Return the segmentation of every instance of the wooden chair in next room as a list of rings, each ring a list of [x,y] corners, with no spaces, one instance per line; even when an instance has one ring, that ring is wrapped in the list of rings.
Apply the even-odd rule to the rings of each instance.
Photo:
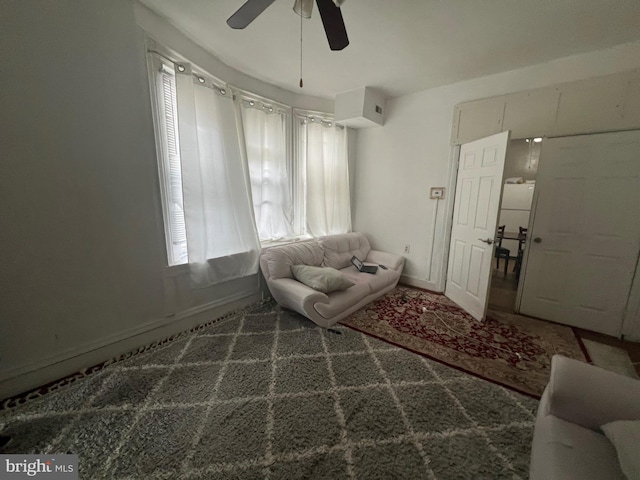
[[[505,225],[503,225],[498,227],[498,239],[497,244],[495,248],[496,268],[499,269],[500,267],[500,259],[504,257],[505,261],[504,274],[507,275],[508,267],[510,256],[510,250],[502,247],[502,242],[505,229]]]

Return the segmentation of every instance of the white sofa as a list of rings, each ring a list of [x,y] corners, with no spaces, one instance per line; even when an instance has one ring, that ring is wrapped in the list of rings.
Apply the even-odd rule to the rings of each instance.
[[[397,286],[404,264],[404,257],[394,254],[371,249],[368,239],[361,233],[353,232],[322,237],[316,240],[295,243],[269,248],[261,256],[260,265],[268,287],[274,299],[282,306],[300,313],[322,327],[328,327]],[[291,269],[293,265],[302,265],[335,268],[355,284],[347,289],[326,294],[313,289],[294,279]],[[388,269],[379,268],[375,274],[361,273],[349,262],[354,255],[363,261],[383,265]]]
[[[614,480],[626,478],[621,469],[615,447],[602,432],[601,427],[616,420],[640,420],[640,380],[630,378],[575,360],[556,355],[552,359],[550,380],[539,403],[534,432],[530,469],[530,480]]]

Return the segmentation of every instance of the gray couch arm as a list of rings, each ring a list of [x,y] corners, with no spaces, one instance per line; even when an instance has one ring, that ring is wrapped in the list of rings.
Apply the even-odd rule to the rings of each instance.
[[[326,294],[313,289],[291,278],[283,278],[277,279],[269,278],[267,281],[270,292],[276,301],[283,306],[307,316],[307,312],[312,310],[315,303],[329,303],[329,299]]]
[[[548,400],[546,413],[593,430],[598,430],[600,426],[615,420],[640,420],[640,380],[631,378],[611,372],[595,366],[561,356],[556,354],[552,359],[551,375],[547,390]]]
[[[399,270],[401,271],[404,265],[405,257],[392,253],[375,250],[370,250],[365,261],[370,263],[381,264],[393,270]]]

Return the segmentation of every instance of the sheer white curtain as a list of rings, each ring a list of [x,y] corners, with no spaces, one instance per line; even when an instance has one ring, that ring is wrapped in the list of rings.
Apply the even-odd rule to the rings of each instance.
[[[297,122],[299,127],[301,153],[304,157],[306,169],[306,222],[308,232],[315,237],[325,235],[349,232],[351,228],[350,198],[349,187],[347,134],[346,128],[341,128],[332,123],[315,118],[314,121]]]
[[[241,156],[235,108],[230,93],[223,96],[211,86],[200,85],[187,67],[186,73],[177,75],[177,96],[185,219],[188,253],[192,284],[198,288],[257,273],[260,245],[255,226],[247,171]]]
[[[290,116],[279,108],[254,100],[241,99],[238,103],[241,114],[247,159],[250,175],[254,214],[260,240],[265,241],[293,238],[295,234],[293,227],[293,209],[291,197],[291,185],[289,171],[288,142],[287,132]]]

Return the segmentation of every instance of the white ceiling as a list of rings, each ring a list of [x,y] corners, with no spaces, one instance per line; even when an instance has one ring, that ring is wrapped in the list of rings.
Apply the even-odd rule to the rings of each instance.
[[[366,85],[379,88],[388,96],[396,96],[585,52],[640,40],[640,0],[345,0],[342,11],[351,44],[341,52],[330,52],[316,6],[312,18],[303,23],[303,90],[298,87],[300,64],[300,18],[292,10],[293,0],[277,0],[244,30],[233,30],[226,25],[226,20],[245,0],[140,0],[147,6],[228,65],[256,78],[295,92],[331,98],[337,93]]]

